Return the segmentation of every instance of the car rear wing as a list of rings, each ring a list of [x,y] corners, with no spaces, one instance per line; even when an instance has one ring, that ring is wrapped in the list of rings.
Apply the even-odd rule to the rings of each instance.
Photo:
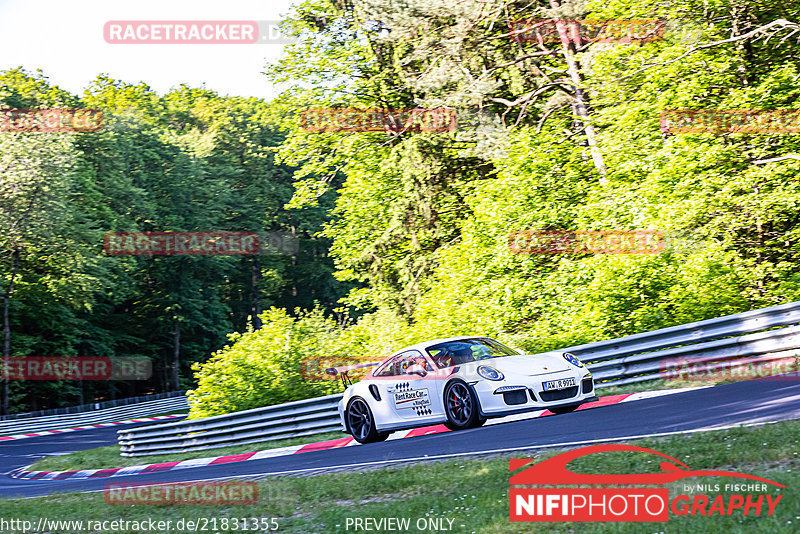
[[[339,375],[341,378],[344,389],[353,384],[348,375],[349,371],[373,367],[381,363],[382,362],[371,362],[367,363],[352,365],[327,368],[325,372],[331,376],[335,376]]]

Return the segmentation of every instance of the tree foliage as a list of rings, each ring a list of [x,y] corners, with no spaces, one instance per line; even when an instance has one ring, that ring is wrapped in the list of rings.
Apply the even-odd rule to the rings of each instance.
[[[0,73],[0,98],[3,108],[87,107],[103,112],[104,127],[98,132],[74,133],[0,132],[0,262],[8,305],[7,356],[144,356],[152,360],[154,375],[150,380],[135,382],[4,382],[6,409],[14,412],[82,403],[97,399],[187,388],[193,382],[190,366],[224,345],[227,333],[245,330],[269,306],[333,308],[342,291],[332,275],[332,262],[327,256],[328,241],[316,235],[331,210],[332,193],[310,208],[289,211],[282,208],[292,197],[292,168],[274,162],[274,154],[283,137],[271,106],[255,98],[221,97],[211,91],[182,86],[160,97],[145,84],[126,84],[100,75],[80,98],[50,85],[44,75],[17,69]],[[107,256],[102,250],[103,234],[110,231],[279,231],[293,234],[301,243],[298,254],[242,256]]]

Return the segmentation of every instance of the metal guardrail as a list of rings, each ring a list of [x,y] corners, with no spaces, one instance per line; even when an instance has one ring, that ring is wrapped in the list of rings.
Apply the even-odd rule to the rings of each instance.
[[[721,368],[726,366],[735,367],[759,357],[760,362],[781,360],[791,357],[800,356],[800,326],[793,326],[784,328],[690,345],[684,345],[657,351],[638,354],[587,364],[597,382],[597,388],[621,385],[664,378],[670,372],[669,363],[677,364],[682,359],[691,361],[692,365],[703,364],[716,366],[707,369]]]
[[[243,411],[200,419],[153,425],[118,431],[118,438],[122,456],[139,456],[174,452],[178,453],[301,436],[341,429],[336,406],[343,394],[335,394],[327,396]]]
[[[72,427],[124,420],[132,418],[145,417],[168,412],[188,410],[187,397],[182,396],[143,402],[100,410],[75,414],[55,415],[6,421],[0,421],[0,436],[35,432],[39,431],[61,429]]]
[[[171,391],[173,392],[158,393],[90,403],[57,408],[4,415],[0,415],[0,422],[21,419],[27,420],[44,416],[64,414],[73,414],[129,405],[156,400],[167,399],[177,397],[185,397],[185,391]]]
[[[559,349],[574,354],[584,361],[594,362],[684,345],[755,332],[773,327],[790,325],[800,323],[800,301],[775,306],[666,328],[619,338]]]
[[[800,323],[800,301],[657,330],[619,338],[559,349],[574,354],[585,362],[595,378],[597,389],[663,378],[664,364],[672,358],[692,358],[693,362],[708,362],[709,368],[757,359],[760,363],[800,355],[800,326],[779,327]],[[186,452],[300,436],[341,429],[336,406],[342,394],[323,397],[201,419],[154,425],[118,431],[118,436],[123,456],[140,456],[173,452]]]

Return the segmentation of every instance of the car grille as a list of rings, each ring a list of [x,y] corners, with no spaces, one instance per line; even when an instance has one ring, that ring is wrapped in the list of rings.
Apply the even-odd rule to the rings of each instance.
[[[545,391],[539,393],[542,400],[546,402],[561,400],[573,397],[578,394],[578,386],[574,386],[567,388],[558,390],[550,391],[545,392]]]
[[[582,393],[588,393],[592,391],[593,387],[593,382],[592,378],[586,378],[582,380]]]
[[[525,404],[527,401],[525,390],[517,390],[503,393],[504,402],[508,405],[512,405]]]

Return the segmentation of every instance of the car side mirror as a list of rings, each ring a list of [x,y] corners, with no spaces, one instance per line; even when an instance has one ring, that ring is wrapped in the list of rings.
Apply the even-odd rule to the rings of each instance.
[[[408,367],[406,374],[412,375],[417,375],[423,377],[427,375],[427,371],[419,364],[415,364]]]

